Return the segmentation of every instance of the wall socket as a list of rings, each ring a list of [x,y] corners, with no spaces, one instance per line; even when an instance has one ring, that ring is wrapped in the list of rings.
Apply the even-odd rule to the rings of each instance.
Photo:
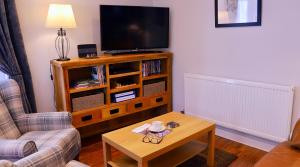
[[[185,110],[183,106],[179,107],[180,109],[180,113],[185,114]]]

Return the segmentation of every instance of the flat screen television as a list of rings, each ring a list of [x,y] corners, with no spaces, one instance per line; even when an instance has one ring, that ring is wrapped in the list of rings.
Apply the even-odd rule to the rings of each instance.
[[[100,5],[100,17],[101,39],[101,50],[106,51],[120,51],[124,50],[128,51],[133,50],[145,50],[150,49],[169,48],[169,8],[157,7],[124,6]]]

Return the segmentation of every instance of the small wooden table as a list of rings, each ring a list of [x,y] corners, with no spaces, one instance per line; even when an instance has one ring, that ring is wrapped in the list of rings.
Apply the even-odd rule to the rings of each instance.
[[[104,158],[104,166],[106,167],[109,165],[114,167],[133,166],[143,167],[154,166],[164,166],[165,163],[168,166],[176,165],[194,156],[204,149],[200,150],[201,146],[195,142],[204,134],[208,134],[208,157],[207,162],[208,166],[214,166],[214,155],[215,133],[215,124],[202,119],[174,112],[170,112],[161,116],[157,117],[120,129],[107,133],[102,135]],[[178,122],[180,126],[172,130],[170,134],[166,135],[160,144],[142,143],[143,135],[133,133],[131,130],[146,123],[150,123],[155,120],[164,122],[165,123],[172,121]],[[117,160],[112,160],[111,151],[111,146],[128,156],[128,158],[124,157]]]

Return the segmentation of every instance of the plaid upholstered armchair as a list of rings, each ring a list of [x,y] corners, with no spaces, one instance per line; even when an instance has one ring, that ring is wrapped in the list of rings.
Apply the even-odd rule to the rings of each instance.
[[[0,166],[8,166],[27,167],[31,166],[46,167],[58,167],[63,166],[78,155],[81,147],[80,135],[76,129],[71,126],[71,115],[67,112],[50,112],[46,113],[24,114],[23,107],[19,88],[17,84],[14,80],[9,80],[0,84]]]

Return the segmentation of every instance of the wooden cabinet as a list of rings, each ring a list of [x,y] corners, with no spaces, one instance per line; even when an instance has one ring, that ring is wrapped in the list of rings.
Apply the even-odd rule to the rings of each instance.
[[[73,125],[78,128],[83,127],[135,113],[153,109],[163,106],[167,112],[171,112],[171,94],[172,90],[171,73],[172,54],[167,51],[162,53],[140,54],[131,54],[118,56],[102,55],[98,58],[92,59],[72,59],[65,62],[53,60],[51,64],[54,81],[56,107],[57,111],[68,111],[72,113],[73,119]],[[114,98],[127,93],[133,93],[134,98],[126,100],[127,96],[125,98]],[[93,80],[92,84],[82,84],[86,81]],[[93,107],[88,108],[89,103],[93,103]],[[147,89],[147,93],[144,94],[145,89]],[[74,104],[76,101],[76,111]],[[77,108],[85,108],[80,110]],[[157,85],[160,85],[158,89]]]

